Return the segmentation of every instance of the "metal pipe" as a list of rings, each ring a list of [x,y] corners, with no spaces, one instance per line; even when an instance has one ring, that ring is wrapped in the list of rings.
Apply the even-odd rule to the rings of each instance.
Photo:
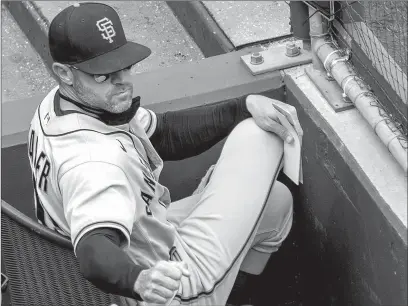
[[[321,14],[314,8],[309,6],[309,16],[311,44],[313,69],[323,71],[325,70],[322,63],[317,56],[316,51],[317,50],[316,45],[316,41],[320,38],[326,36],[328,33],[328,29],[327,20],[322,18]]]
[[[311,49],[310,34],[309,13],[308,6],[304,2],[298,1],[290,1],[289,5],[290,7],[290,19],[291,31],[295,39],[301,39],[303,43],[303,49],[310,51]]]
[[[380,114],[381,108],[376,97],[362,79],[357,76],[355,72],[350,69],[351,65],[347,57],[341,56],[340,52],[329,43],[322,38],[318,38],[314,41],[316,49],[316,54],[319,60],[324,63],[325,68],[337,82],[344,92],[343,97],[347,96],[374,130],[375,132],[388,149],[393,156],[401,166],[406,173],[408,167],[407,154],[407,147],[402,145],[401,141],[407,142],[406,140],[391,120],[385,117]]]

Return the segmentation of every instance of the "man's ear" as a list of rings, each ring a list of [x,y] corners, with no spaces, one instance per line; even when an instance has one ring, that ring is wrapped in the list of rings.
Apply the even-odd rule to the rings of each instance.
[[[74,80],[73,79],[73,74],[70,68],[67,66],[63,64],[59,63],[53,63],[52,66],[52,68],[57,77],[61,80],[61,82],[66,84],[68,85],[72,85]]]

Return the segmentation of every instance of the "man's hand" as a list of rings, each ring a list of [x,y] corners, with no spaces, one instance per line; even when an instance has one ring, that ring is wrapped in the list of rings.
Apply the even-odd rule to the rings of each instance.
[[[159,261],[155,266],[149,269],[142,271],[136,281],[133,289],[140,295],[145,302],[164,304],[173,297],[175,293],[179,288],[182,276],[190,277],[190,273],[187,269],[187,264],[180,262]]]
[[[285,141],[289,143],[293,142],[293,138],[285,127],[281,125],[277,113],[278,112],[284,115],[292,125],[299,136],[303,136],[303,132],[298,119],[296,109],[292,106],[277,100],[260,95],[249,95],[246,100],[247,107],[257,125],[265,130],[276,134]]]

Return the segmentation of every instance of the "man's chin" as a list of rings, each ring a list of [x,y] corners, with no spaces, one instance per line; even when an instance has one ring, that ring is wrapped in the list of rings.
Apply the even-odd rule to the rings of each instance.
[[[113,107],[112,112],[115,113],[121,113],[126,111],[130,108],[132,104],[132,100],[131,98],[123,99],[117,99],[115,96],[112,102]]]

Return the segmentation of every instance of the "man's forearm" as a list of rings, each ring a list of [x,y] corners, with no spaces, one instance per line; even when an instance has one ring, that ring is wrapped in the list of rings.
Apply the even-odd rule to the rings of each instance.
[[[150,139],[153,145],[163,160],[180,160],[203,153],[228,135],[235,126],[244,119],[251,117],[246,105],[246,96],[232,99],[219,103],[207,105],[175,111],[171,111],[161,114],[157,114],[157,127]]]
[[[134,290],[134,284],[143,268],[137,266],[119,246],[121,237],[117,230],[109,228],[102,228],[90,232],[85,235],[77,245],[76,253],[80,266],[80,270],[84,277],[100,289],[108,293],[129,297],[141,300],[141,298]]]

